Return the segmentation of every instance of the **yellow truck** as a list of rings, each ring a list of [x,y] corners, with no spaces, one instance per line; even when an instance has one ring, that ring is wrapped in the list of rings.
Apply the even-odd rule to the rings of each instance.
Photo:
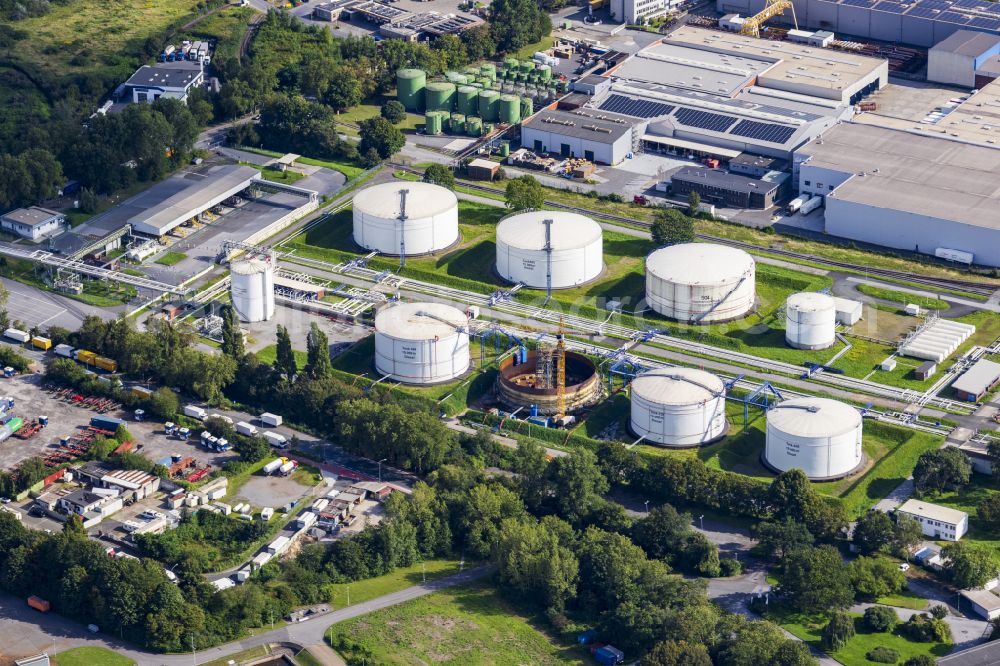
[[[109,372],[116,372],[118,368],[116,361],[102,356],[95,356],[93,363],[99,368]]]
[[[50,339],[39,336],[34,336],[31,340],[32,345],[36,348],[43,350],[48,350],[52,348],[52,342]]]
[[[150,398],[154,392],[152,390],[144,387],[138,386],[133,386],[130,391],[132,395],[137,398],[146,399]]]
[[[76,360],[81,363],[88,365],[94,365],[97,357],[96,353],[86,350],[80,350],[76,351]]]

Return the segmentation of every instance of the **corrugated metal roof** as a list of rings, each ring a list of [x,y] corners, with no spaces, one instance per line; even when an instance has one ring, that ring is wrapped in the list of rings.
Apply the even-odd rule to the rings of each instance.
[[[1000,378],[1000,364],[986,359],[980,359],[960,376],[952,385],[953,389],[976,395],[984,392],[994,385]]]

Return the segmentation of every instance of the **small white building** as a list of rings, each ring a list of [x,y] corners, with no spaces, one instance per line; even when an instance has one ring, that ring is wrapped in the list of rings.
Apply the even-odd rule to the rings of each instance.
[[[0,216],[0,227],[5,230],[13,232],[24,238],[36,241],[43,237],[61,232],[65,226],[65,218],[62,213],[35,206],[13,210]]]
[[[914,499],[910,499],[897,509],[898,513],[912,517],[920,523],[924,534],[935,539],[953,541],[958,541],[968,531],[968,514],[962,511]]]
[[[610,10],[613,20],[628,24],[642,24],[648,21],[665,15],[679,4],[679,0],[611,0]]]

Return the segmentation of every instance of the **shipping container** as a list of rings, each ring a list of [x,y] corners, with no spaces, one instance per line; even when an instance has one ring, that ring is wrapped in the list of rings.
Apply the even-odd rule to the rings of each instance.
[[[802,195],[791,200],[788,204],[786,210],[788,214],[792,214],[796,213],[809,198],[809,195]]]
[[[46,600],[33,595],[27,598],[27,604],[31,607],[42,612],[48,612],[51,608],[51,604]]]
[[[22,419],[18,417],[14,417],[4,425],[9,429],[12,434],[16,433],[23,427],[24,423]]]
[[[968,264],[972,264],[974,259],[974,254],[969,252],[946,248],[938,248],[934,251],[936,257],[959,263]]]
[[[31,338],[30,334],[24,331],[12,328],[7,328],[4,333],[4,337],[14,340],[21,343],[27,343]]]
[[[116,361],[102,356],[95,356],[94,360],[94,364],[99,368],[109,372],[117,372],[118,367]]]
[[[143,399],[147,399],[151,397],[154,392],[150,389],[139,386],[133,386],[130,390],[132,396]]]
[[[198,407],[194,405],[185,405],[183,409],[183,414],[186,416],[198,419],[203,421],[207,416],[207,412],[202,408]]]
[[[816,195],[811,198],[801,206],[800,213],[806,215],[819,208],[823,205],[823,196]]]
[[[98,355],[88,350],[79,349],[74,352],[74,358],[79,362],[90,365],[94,364],[94,360]]]
[[[31,340],[33,346],[39,349],[44,350],[48,350],[52,348],[52,342],[50,339],[39,336],[34,336]]]
[[[100,415],[98,416],[93,416],[90,422],[91,426],[113,432],[115,432],[119,426],[125,425],[125,421],[121,419],[107,416]]]
[[[56,355],[68,358],[73,358],[74,349],[71,345],[65,344],[59,344],[53,349]]]
[[[252,425],[246,422],[243,421],[236,423],[235,428],[237,433],[247,436],[253,436],[257,434],[257,429]]]
[[[275,414],[264,412],[259,418],[263,426],[276,427],[282,425],[283,420],[281,416]]]

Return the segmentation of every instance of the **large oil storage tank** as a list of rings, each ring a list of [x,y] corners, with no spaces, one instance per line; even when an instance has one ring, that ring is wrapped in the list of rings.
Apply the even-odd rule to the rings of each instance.
[[[479,107],[479,116],[485,121],[491,122],[498,120],[500,92],[493,90],[483,90],[479,95],[478,103]]]
[[[427,83],[424,94],[424,100],[427,111],[452,111],[454,108],[456,85],[448,81],[440,82]]]
[[[767,412],[766,437],[764,463],[774,471],[781,472],[796,468],[803,470],[811,480],[828,480],[846,477],[864,466],[862,439],[863,422],[859,411],[847,404],[827,398],[815,397],[803,397],[782,401]]]
[[[527,118],[533,114],[533,104],[532,99],[528,98],[522,98],[521,100],[520,117],[522,120]]]
[[[466,85],[457,88],[456,105],[456,111],[461,114],[466,115],[478,115],[478,96],[480,89],[470,85]]]
[[[755,261],[749,254],[742,250],[721,245],[701,243],[685,243],[658,249],[646,258],[646,298],[651,308],[666,317],[683,322],[705,324],[736,319],[744,316],[753,308],[755,300]]]
[[[547,275],[551,272],[551,287],[557,289],[575,287],[596,278],[603,271],[603,252],[602,229],[594,220],[579,214],[562,211],[530,211],[510,215],[499,221],[496,230],[496,270],[502,278],[513,283],[522,283],[529,287],[543,289],[547,287]]]
[[[444,119],[449,116],[446,112],[433,111],[427,113],[425,117],[425,133],[429,135],[438,135],[442,133],[444,123]]]
[[[273,269],[273,265],[265,259],[257,258],[249,258],[233,262],[231,269],[231,299],[233,307],[242,321],[249,322],[266,321],[273,317],[275,309]]]
[[[639,374],[630,385],[631,399],[630,426],[633,433],[651,443],[672,447],[696,447],[716,441],[726,434],[727,426],[725,407],[725,384],[719,377],[699,369],[679,367],[657,369]]]
[[[470,367],[468,318],[462,311],[447,305],[435,303],[406,303],[384,308],[378,312],[375,319],[375,369],[383,376],[408,384],[432,384],[450,381],[466,373]]]
[[[418,182],[389,182],[365,188],[353,196],[353,234],[355,242],[365,249],[398,256],[401,252],[408,256],[432,253],[443,250],[459,240],[457,198],[451,190],[434,184]],[[405,190],[405,220],[400,220],[404,193]]]
[[[496,383],[496,395],[504,405],[513,410],[519,408],[546,416],[558,414],[562,405],[567,413],[576,412],[599,401],[602,396],[602,384],[595,364],[586,356],[570,351],[564,351],[563,360],[558,360],[558,349],[552,346],[547,346],[526,353],[523,357],[517,354],[505,358],[501,363]],[[558,384],[554,377],[561,362],[565,375],[565,390],[560,403]]]
[[[812,350],[826,349],[835,343],[836,314],[836,304],[833,297],[819,292],[802,292],[790,295],[786,302],[786,341],[789,346],[799,349]]]
[[[402,69],[397,72],[397,98],[404,106],[409,111],[419,111],[423,109],[423,102],[424,90],[426,86],[426,74],[423,70],[415,69]]]
[[[520,120],[520,97],[510,94],[503,94],[499,99],[499,121],[503,123],[512,124],[517,124]]]

